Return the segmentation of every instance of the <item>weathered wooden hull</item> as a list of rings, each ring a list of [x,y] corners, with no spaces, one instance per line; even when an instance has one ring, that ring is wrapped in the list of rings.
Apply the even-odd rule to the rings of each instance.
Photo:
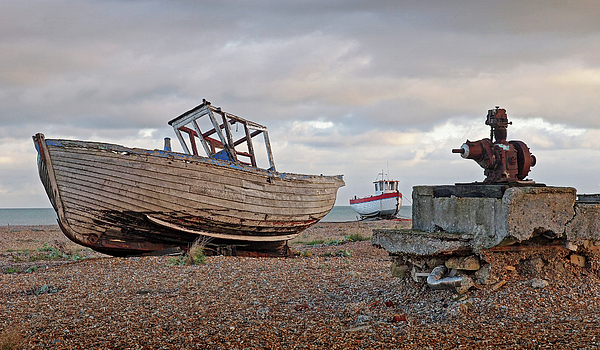
[[[317,222],[330,211],[334,204],[338,188],[345,185],[341,176],[319,176],[278,173],[227,161],[171,152],[130,148],[111,144],[65,140],[46,140],[42,134],[36,134],[33,139],[39,154],[38,165],[41,179],[57,214],[59,223],[65,235],[77,243],[111,255],[134,255],[155,252],[177,247],[185,248],[200,236],[208,236],[220,242],[252,246],[258,249],[286,241],[296,236],[299,232]]]

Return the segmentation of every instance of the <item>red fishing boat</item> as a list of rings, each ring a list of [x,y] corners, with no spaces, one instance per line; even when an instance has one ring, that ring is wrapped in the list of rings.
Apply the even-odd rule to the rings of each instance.
[[[373,218],[395,218],[400,209],[402,202],[402,195],[398,189],[398,185],[399,181],[386,179],[384,177],[384,173],[383,172],[378,175],[378,180],[374,182],[375,190],[375,194],[367,197],[359,198],[355,197],[349,201],[351,208],[359,214],[362,219]]]

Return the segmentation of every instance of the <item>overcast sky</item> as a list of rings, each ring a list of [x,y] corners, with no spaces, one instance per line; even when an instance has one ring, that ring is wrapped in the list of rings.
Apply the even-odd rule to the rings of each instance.
[[[508,130],[508,140],[523,140],[539,160],[528,178],[550,185],[576,187],[579,193],[600,193],[600,1],[424,1],[142,1],[0,1],[0,208],[50,207],[36,170],[36,153],[30,136],[40,131],[48,137],[111,142],[133,147],[162,148],[163,138],[175,136],[166,122],[207,99],[225,110],[268,127],[277,169],[282,172],[334,175],[343,173],[346,185],[338,191],[337,205],[348,205],[349,198],[373,193],[372,183],[382,170],[401,182],[401,191],[409,201],[413,185],[483,181],[483,170],[475,163],[450,152],[468,139],[475,140],[490,136],[484,121],[488,110],[498,105],[506,109],[512,124]]]

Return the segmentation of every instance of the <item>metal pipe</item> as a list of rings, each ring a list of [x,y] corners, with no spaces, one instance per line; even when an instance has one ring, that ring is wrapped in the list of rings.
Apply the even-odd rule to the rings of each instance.
[[[447,269],[444,265],[435,267],[429,275],[427,279],[427,283],[429,287],[433,290],[438,290],[451,289],[455,288],[458,293],[461,294],[465,293],[474,283],[470,278],[465,276],[459,277],[443,277],[446,275]]]

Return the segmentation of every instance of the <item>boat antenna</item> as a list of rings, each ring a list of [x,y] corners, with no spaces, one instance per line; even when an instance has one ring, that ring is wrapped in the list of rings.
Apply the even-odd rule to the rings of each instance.
[[[388,181],[390,177],[389,176],[389,160],[386,160],[387,171]]]

